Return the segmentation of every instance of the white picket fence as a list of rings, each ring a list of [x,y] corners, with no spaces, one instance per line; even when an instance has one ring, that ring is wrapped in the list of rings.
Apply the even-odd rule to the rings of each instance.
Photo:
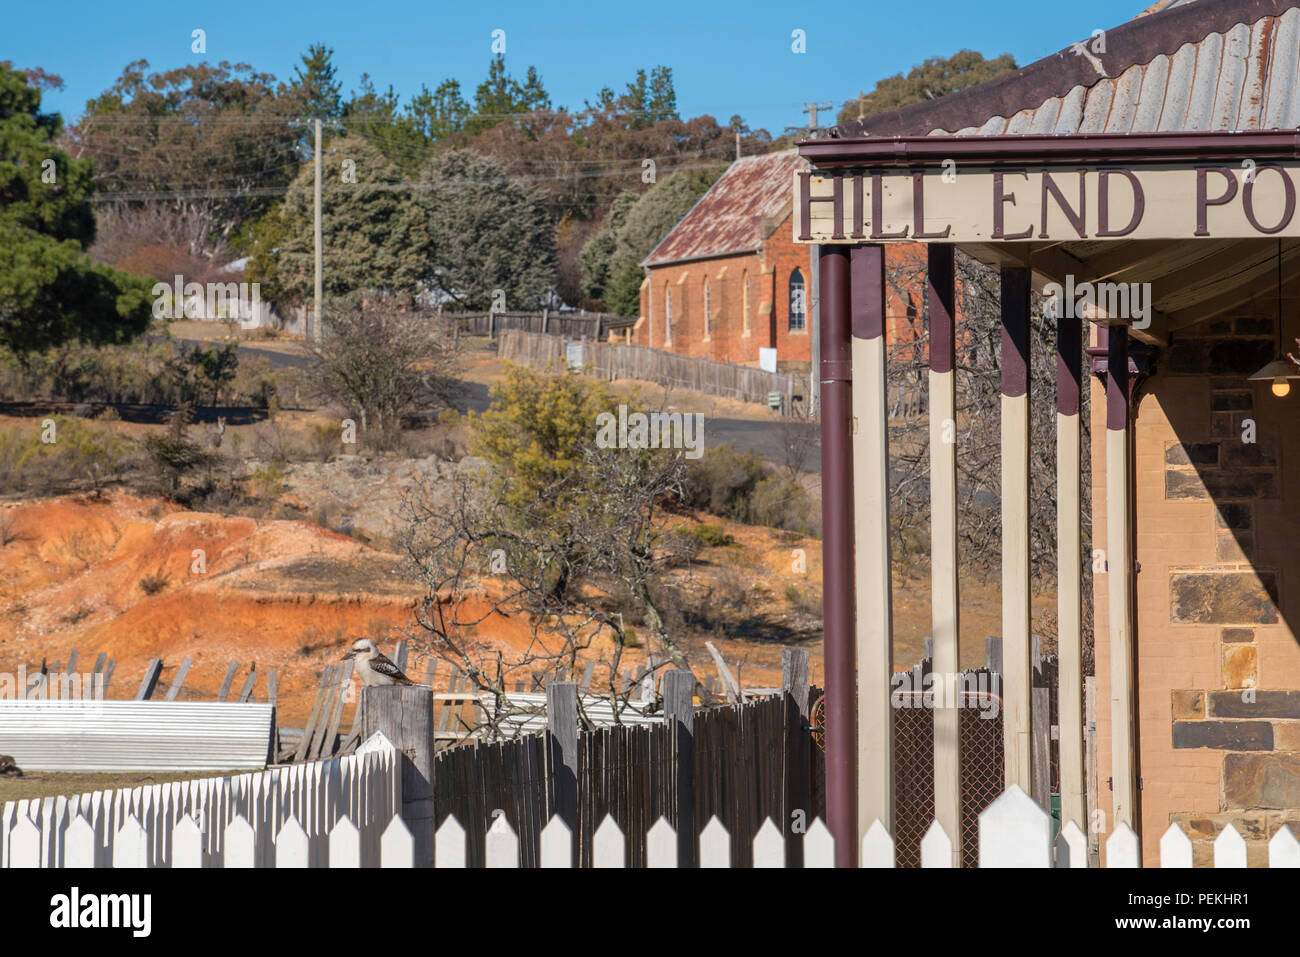
[[[412,836],[400,817],[400,779],[395,750],[378,734],[355,755],[266,773],[91,795],[57,804],[15,802],[0,808],[0,867],[411,867],[415,857]],[[1013,785],[979,816],[980,867],[1087,867],[1087,840],[1078,826],[1067,822],[1053,847],[1051,818],[1027,794]],[[519,868],[519,839],[504,815],[498,815],[484,837],[486,867]],[[593,867],[626,868],[626,835],[608,815],[593,835]],[[435,867],[466,868],[467,833],[454,817],[448,817],[435,834]],[[731,837],[717,816],[698,835],[699,866],[725,869],[731,866]],[[541,832],[541,867],[573,866],[571,831],[557,816]],[[662,817],[646,834],[647,867],[678,867],[678,839],[672,825]],[[754,868],[786,867],[786,841],[770,818],[752,840]],[[805,868],[833,867],[835,841],[821,819],[814,819],[802,839]],[[894,841],[878,821],[862,839],[861,867],[895,867]],[[1108,868],[1141,867],[1138,836],[1124,824],[1106,840]],[[1159,842],[1162,868],[1192,867],[1193,842],[1177,825],[1171,825]],[[1246,867],[1245,839],[1229,824],[1213,843],[1215,868]],[[951,868],[951,842],[936,820],[921,841],[922,868]],[[1267,845],[1270,868],[1300,867],[1300,840],[1284,825]]]
[[[157,784],[150,786],[10,802],[0,805],[0,867],[212,867],[339,866],[350,851],[358,866],[372,866],[380,861],[383,834],[393,820],[400,822],[400,772],[394,747],[382,734],[376,734],[349,756],[224,777]]]
[[[1053,846],[1051,817],[1019,787],[1012,786],[988,807],[979,817],[980,868],[1057,867],[1087,867],[1087,838],[1074,822],[1068,822]],[[519,868],[519,842],[503,814],[497,817],[485,837],[485,862],[488,867]],[[608,815],[593,835],[593,867],[620,868],[627,866],[625,834]],[[731,868],[731,836],[715,815],[700,833],[698,848],[700,867]],[[554,816],[541,833],[540,859],[542,867],[572,867],[571,831],[562,820]],[[662,816],[646,835],[647,867],[669,868],[678,867],[678,839],[672,825]],[[435,867],[465,868],[465,830],[450,816],[435,835]],[[754,868],[786,867],[786,840],[769,817],[752,841]],[[803,836],[804,868],[833,867],[835,841],[827,827],[817,817]],[[863,838],[860,859],[862,867],[889,868],[896,866],[894,840],[878,820]],[[1141,867],[1138,836],[1124,824],[1106,841],[1108,868]],[[1192,867],[1193,843],[1182,829],[1172,823],[1160,842],[1162,868]],[[951,868],[953,844],[936,820],[921,841],[922,868]],[[1246,842],[1229,823],[1214,842],[1214,867],[1221,868],[1246,867]],[[1300,868],[1300,840],[1284,825],[1269,843],[1269,868]]]

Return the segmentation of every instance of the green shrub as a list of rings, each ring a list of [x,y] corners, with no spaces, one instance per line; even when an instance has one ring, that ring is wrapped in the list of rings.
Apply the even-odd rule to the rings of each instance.
[[[282,492],[286,472],[283,466],[275,461],[266,466],[256,469],[251,477],[251,481],[256,495],[262,498],[276,498]]]
[[[702,524],[684,528],[683,533],[697,542],[704,547],[723,547],[735,544],[735,538],[727,532],[722,525]]]
[[[756,487],[766,476],[766,467],[761,457],[748,453],[741,453],[729,444],[723,444],[707,451],[704,456],[688,464],[684,486],[684,505],[741,522],[750,522],[750,497]]]
[[[687,467],[683,504],[723,517],[748,524],[762,525],[804,535],[819,535],[819,519],[816,503],[803,486],[789,479],[770,475],[764,460],[754,454],[737,452],[730,444],[714,447]]]
[[[787,585],[784,594],[786,599],[796,612],[817,617],[822,615],[822,605],[821,596],[810,587],[803,590],[794,585]]]
[[[816,523],[813,500],[803,485],[788,479],[774,476],[765,479],[756,486],[752,493],[750,501],[750,516],[753,523],[812,535],[816,533]]]
[[[142,590],[146,595],[151,596],[156,595],[164,589],[168,582],[168,577],[160,571],[160,572],[142,577],[139,583]]]
[[[11,492],[33,490],[44,494],[71,489],[100,489],[105,483],[120,477],[130,464],[134,447],[132,442],[108,430],[96,428],[80,420],[55,414],[50,419],[42,420],[29,432],[7,432],[0,434],[0,490]]]
[[[210,456],[196,443],[189,440],[182,429],[174,428],[165,434],[152,434],[146,437],[144,446],[156,474],[163,484],[164,489],[169,496],[175,498],[180,490],[181,481],[184,476],[210,461]]]
[[[308,446],[314,459],[321,462],[327,462],[340,450],[342,433],[340,426],[330,422],[322,422],[311,425],[308,436]]]

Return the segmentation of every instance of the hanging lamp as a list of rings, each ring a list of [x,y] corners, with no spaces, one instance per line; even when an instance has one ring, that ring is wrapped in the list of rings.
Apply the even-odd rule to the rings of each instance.
[[[1282,340],[1282,245],[1279,237],[1277,259],[1277,317],[1276,321],[1277,339],[1277,352],[1274,359],[1249,377],[1249,381],[1271,381],[1271,390],[1276,397],[1285,397],[1291,391],[1290,380],[1300,379],[1300,369],[1283,354]]]

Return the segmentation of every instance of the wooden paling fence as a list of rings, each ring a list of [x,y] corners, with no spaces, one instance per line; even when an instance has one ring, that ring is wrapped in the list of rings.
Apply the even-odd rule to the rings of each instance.
[[[610,815],[632,833],[644,834],[660,816],[705,820],[715,815],[739,830],[754,830],[767,815],[781,819],[785,762],[781,747],[784,711],[780,698],[768,698],[742,706],[731,706],[695,712],[691,751],[682,749],[673,723],[599,728],[577,736],[576,809],[577,852],[584,866],[591,864],[596,829]],[[495,817],[503,814],[516,824],[524,866],[534,866],[540,856],[542,835],[557,800],[554,781],[555,761],[549,757],[546,737],[535,735],[504,741],[469,745],[440,752],[435,761],[434,806],[438,821],[453,817],[465,824],[470,840],[470,866],[482,866],[485,835]],[[643,864],[646,847],[637,842],[628,850],[633,867]],[[747,849],[738,847],[738,866],[742,866]],[[690,769],[683,773],[679,762],[690,761]]]
[[[573,344],[575,352],[569,353],[570,343],[562,337],[510,331],[500,335],[499,355],[503,359],[532,367],[560,369],[575,366],[588,370],[593,376],[607,380],[634,379],[750,402],[767,404],[772,393],[780,395],[783,414],[791,415],[804,380],[791,373],[772,373],[755,367],[680,355],[640,345],[585,341]]]
[[[103,652],[98,652],[92,671],[86,675],[78,672],[78,651],[73,649],[66,663],[60,660],[51,665],[43,660],[39,668],[24,671],[24,681],[18,691],[19,699],[64,700],[81,697],[106,699],[118,663]],[[213,700],[212,694],[201,693],[192,687],[186,688],[185,683],[194,661],[187,656],[165,682],[164,673],[168,668],[162,658],[153,658],[148,661],[132,700],[147,701],[160,694],[164,700]],[[233,685],[241,665],[232,659],[229,663],[215,701],[253,702],[259,673],[252,665],[240,686]],[[277,696],[277,671],[273,668],[266,672],[266,700],[274,706]],[[165,695],[160,689],[165,685]]]
[[[509,331],[577,338],[604,340],[611,327],[626,326],[629,320],[610,314],[582,312],[555,312],[544,310],[540,312],[518,312],[444,313],[442,317],[456,323],[461,334],[495,337]]]
[[[796,820],[808,821],[818,813],[812,802],[812,764],[807,729],[807,651],[787,648],[784,655],[793,690],[803,683],[803,696],[770,688],[772,694],[740,704],[697,710],[692,703],[696,677],[686,671],[668,671],[661,676],[662,711],[653,722],[600,726],[578,733],[578,686],[555,681],[546,688],[546,735],[468,744],[439,752],[433,763],[433,808],[438,823],[452,816],[467,828],[470,866],[483,866],[487,832],[498,815],[514,821],[525,867],[540,861],[542,832],[554,813],[561,813],[575,836],[575,853],[583,867],[592,864],[596,831],[608,816],[636,838],[628,847],[630,866],[643,866],[648,851],[641,839],[661,816],[684,828],[716,816],[736,832],[755,832],[766,817],[785,823],[785,835],[792,840]],[[735,846],[735,866],[748,866],[749,845]]]

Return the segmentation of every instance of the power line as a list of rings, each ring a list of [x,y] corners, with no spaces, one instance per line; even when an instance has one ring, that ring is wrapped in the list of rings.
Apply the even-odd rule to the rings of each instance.
[[[294,190],[294,185],[285,186],[213,189],[171,190],[102,191],[95,193],[91,201],[95,203],[252,197],[283,196]],[[354,184],[333,184],[323,187],[325,192],[334,194],[352,192],[359,188],[366,189],[399,192],[412,192],[427,191],[447,185],[446,181],[424,184],[413,181],[395,182],[361,182]],[[642,169],[638,166],[623,172],[609,171],[591,176],[557,177],[534,176],[530,177],[507,176],[511,182],[533,182],[562,181],[619,175],[638,176]],[[662,171],[667,174],[698,169],[710,169],[720,165],[714,162],[670,167]],[[450,182],[458,185],[488,187],[499,185],[498,180],[480,180],[458,179]],[[562,207],[573,205],[605,205],[598,202],[585,204],[577,203],[546,203],[542,204]],[[302,192],[306,187],[298,187]]]

